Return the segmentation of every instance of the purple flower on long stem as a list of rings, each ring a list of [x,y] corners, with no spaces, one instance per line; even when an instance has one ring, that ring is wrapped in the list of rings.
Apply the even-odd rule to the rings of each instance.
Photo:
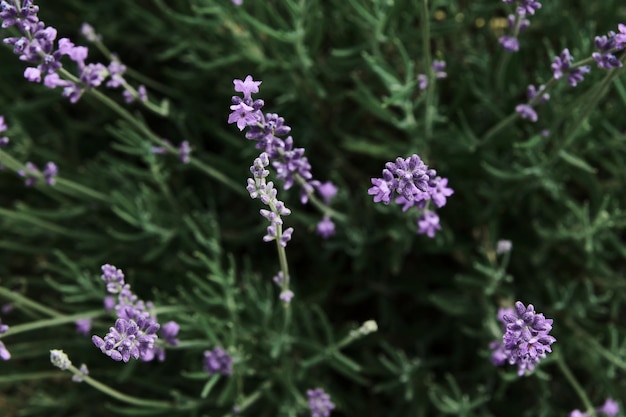
[[[4,116],[0,115],[0,132],[3,132],[7,130],[7,126],[4,119]],[[0,137],[0,148],[5,147],[9,142],[9,138],[5,136],[6,137]]]
[[[56,177],[58,174],[58,169],[56,165],[52,162],[48,162],[43,172],[41,172],[37,166],[31,162],[27,162],[24,167],[24,169],[19,170],[18,173],[19,176],[24,178],[25,185],[28,187],[35,185],[38,179],[39,178],[43,177],[46,183],[51,186],[55,185],[56,181]]]
[[[519,43],[518,36],[530,25],[530,21],[525,17],[528,15],[533,15],[535,11],[541,7],[540,3],[536,1],[520,0],[515,14],[511,14],[507,17],[508,25],[510,33],[499,38],[499,42],[507,52],[517,52],[519,49]],[[517,0],[503,0],[504,3],[515,3]]]
[[[594,43],[599,52],[592,53],[592,57],[597,63],[598,67],[608,70],[615,68],[621,68],[623,65],[619,58],[614,54],[622,51],[625,48],[626,44],[618,41],[619,35],[614,34],[616,32],[610,31],[607,36],[595,36]],[[626,26],[622,25],[625,29],[626,32]]]
[[[553,320],[545,318],[543,314],[536,313],[532,304],[526,306],[518,301],[513,309],[501,310],[500,319],[506,328],[501,343],[495,342],[489,345],[493,349],[492,362],[497,365],[503,364],[505,360],[510,364],[518,366],[518,375],[522,376],[527,372],[532,372],[537,364],[551,352],[551,345],[557,340],[549,334],[552,328]]]

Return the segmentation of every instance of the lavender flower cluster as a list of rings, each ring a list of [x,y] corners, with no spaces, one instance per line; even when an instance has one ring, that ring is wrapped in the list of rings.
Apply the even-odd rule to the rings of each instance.
[[[441,229],[439,217],[429,205],[431,201],[436,208],[440,208],[446,205],[448,197],[455,193],[448,185],[448,179],[437,176],[436,171],[428,167],[417,154],[407,158],[398,157],[395,162],[387,162],[382,172],[382,178],[371,178],[373,186],[367,192],[374,197],[374,202],[381,202],[387,205],[393,200],[397,204],[401,205],[404,212],[415,206],[421,213],[418,219],[418,234],[425,234],[432,239],[436,232]]]
[[[68,38],[61,38],[57,40],[57,30],[51,26],[47,26],[38,17],[39,7],[31,0],[1,0],[0,5],[0,18],[3,28],[16,27],[21,36],[4,38],[3,42],[13,47],[13,53],[19,55],[19,59],[32,65],[25,69],[24,76],[28,81],[40,83],[49,88],[61,88],[63,96],[68,98],[73,103],[77,102],[86,90],[100,86],[108,79],[105,85],[110,88],[117,88],[122,86],[126,89],[124,94],[127,101],[139,95],[142,100],[147,99],[144,86],[143,94],[139,94],[127,84],[123,77],[126,67],[115,58],[108,66],[101,63],[86,63],[89,48],[82,46],[77,46]],[[63,66],[61,61],[64,56],[76,64],[78,71],[77,77],[61,70]],[[98,37],[89,25],[82,28],[88,39],[98,40]]]
[[[537,364],[551,352],[551,345],[557,340],[549,334],[552,328],[553,319],[546,319],[542,313],[536,313],[532,304],[525,306],[521,301],[515,302],[515,308],[499,309],[498,318],[503,325],[505,331],[501,341],[495,341],[490,344],[492,351],[491,359],[493,364],[499,366],[507,363],[518,366],[518,375],[522,377],[527,371],[532,372]]]
[[[445,71],[446,65],[445,61],[441,60],[433,60],[431,67],[434,78],[438,79],[442,79],[447,77],[447,73]],[[428,87],[429,81],[427,74],[418,74],[418,86],[420,90],[424,90]]]
[[[233,361],[231,356],[223,349],[219,347],[217,347],[212,350],[204,352],[204,369],[209,375],[213,375],[218,374],[229,376],[232,374]]]
[[[114,307],[117,317],[115,324],[103,338],[96,335],[92,336],[92,342],[105,354],[114,360],[127,362],[132,358],[144,361],[150,361],[157,357],[159,361],[165,360],[164,344],[158,341],[157,331],[161,330],[161,335],[169,345],[174,346],[178,344],[177,336],[180,326],[172,320],[161,327],[154,316],[152,303],[141,300],[132,292],[129,284],[125,283],[125,278],[123,272],[114,266],[107,264],[102,266],[102,279],[106,284],[108,292],[117,296],[117,301]]]
[[[228,120],[229,125],[235,123],[242,132],[247,127],[246,138],[256,142],[256,148],[264,152],[275,171],[276,178],[283,182],[283,188],[287,190],[297,183],[301,186],[300,201],[305,205],[316,190],[327,206],[338,190],[332,183],[323,183],[313,178],[310,164],[303,148],[295,148],[292,136],[283,137],[291,131],[291,127],[284,124],[284,119],[277,114],[269,113],[264,114],[261,110],[265,104],[262,99],[253,99],[251,95],[259,92],[259,87],[262,81],[254,81],[250,74],[243,81],[239,79],[234,79],[234,90],[243,94],[243,98],[238,96],[233,96],[230,114]],[[329,216],[325,216],[318,225],[317,232],[326,239],[334,234],[334,226]]]
[[[619,33],[611,31],[606,35],[595,37],[594,43],[598,51],[592,53],[591,58],[583,62],[595,61],[598,67],[602,69],[609,70],[622,67],[623,52],[626,48],[626,25],[619,23],[618,28]],[[591,67],[582,62],[578,63],[573,63],[574,59],[568,48],[564,48],[559,55],[555,57],[551,65],[552,74],[555,81],[565,77],[570,86],[575,87],[584,80],[584,75],[591,71]],[[535,123],[538,119],[538,115],[534,108],[537,105],[548,101],[550,97],[545,91],[545,86],[541,86],[537,89],[533,85],[529,85],[527,93],[528,102],[516,105],[516,111],[522,119],[527,119]]]
[[[541,3],[535,0],[502,0],[504,3],[516,5],[515,14],[510,14],[507,18],[510,34],[499,38],[499,42],[506,51],[515,52],[519,50],[519,44],[518,35],[522,32],[530,25],[530,21],[525,17],[534,15],[537,10],[541,7]]]
[[[0,115],[0,133],[4,132],[8,129],[4,119],[4,116]],[[0,148],[5,147],[9,142],[9,138],[5,136],[1,137],[0,138]]]

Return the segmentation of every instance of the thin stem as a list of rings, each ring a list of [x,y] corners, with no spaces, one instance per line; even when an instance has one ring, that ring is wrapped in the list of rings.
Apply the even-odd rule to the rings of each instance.
[[[80,319],[101,317],[107,313],[100,309],[98,310],[94,310],[72,315],[55,317],[55,318],[39,320],[32,322],[14,326],[12,326],[4,333],[0,337],[3,338],[13,335],[43,328],[56,326],[74,322]]]
[[[11,302],[17,305],[23,305],[32,309],[38,311],[43,314],[53,317],[63,317],[64,315],[60,313],[30,299],[18,293],[3,287],[0,287],[0,296],[5,298],[11,300]]]
[[[421,6],[422,18],[421,26],[422,28],[423,53],[428,81],[426,92],[425,111],[425,140],[428,141],[432,135],[432,127],[434,115],[434,108],[433,104],[434,96],[434,72],[432,68],[432,58],[430,50],[430,43],[431,39],[430,28],[430,17],[428,0],[422,0]]]
[[[99,101],[104,104],[144,134],[154,143],[165,149],[172,154],[178,154],[178,149],[174,147],[166,141],[153,133],[149,128],[116,102],[101,92],[96,89],[91,89],[87,91]],[[189,164],[202,171],[211,177],[220,182],[239,194],[245,195],[245,187],[241,186],[217,170],[203,163],[196,158],[192,158]],[[77,78],[61,67],[58,71],[64,77],[72,81],[77,82]]]
[[[566,363],[560,351],[555,351],[553,356],[556,356],[556,361],[559,368],[562,372],[583,403],[586,409],[586,413],[587,413],[589,417],[595,417],[596,414],[593,405],[586,394],[584,390],[575,377]]]
[[[170,408],[174,409],[177,408],[173,403],[164,401],[154,400],[148,400],[135,397],[119,392],[87,375],[84,374],[78,369],[71,364],[68,370],[82,379],[86,383],[92,386],[92,387],[109,396],[123,402],[134,405],[156,408]]]
[[[243,399],[243,401],[237,404],[238,412],[227,413],[222,417],[231,417],[236,414],[239,415],[257,401],[261,396],[264,392],[271,388],[272,384],[270,381],[267,381],[251,394]]]

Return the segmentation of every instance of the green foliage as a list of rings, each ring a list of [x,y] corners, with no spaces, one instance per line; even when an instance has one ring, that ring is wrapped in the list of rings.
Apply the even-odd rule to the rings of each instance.
[[[23,80],[24,65],[8,47],[0,48],[0,114],[5,116],[11,141],[0,153],[0,303],[13,303],[14,310],[0,316],[12,328],[2,339],[13,357],[0,365],[0,410],[3,417],[26,416],[68,417],[129,415],[208,416],[236,415],[263,416],[307,416],[306,390],[322,386],[338,407],[332,415],[377,416],[557,416],[614,398],[625,404],[626,341],[625,308],[626,145],[623,118],[626,88],[622,69],[609,72],[595,68],[576,89],[562,80],[552,85],[550,101],[539,106],[537,124],[514,116],[515,106],[526,100],[526,86],[550,82],[552,58],[567,46],[578,62],[594,52],[593,38],[626,23],[626,7],[618,0],[545,2],[520,38],[520,51],[510,55],[497,44],[510,6],[499,1],[397,0],[247,0],[238,8],[227,0],[157,0],[93,2],[58,0],[41,4],[40,18],[79,45],[81,24],[88,21],[132,72],[126,74],[132,85],[146,84],[155,112],[135,104],[125,105],[118,90],[98,89],[71,105],[58,92]],[[332,206],[339,214],[336,237],[324,241],[314,232],[321,213],[300,203],[297,188],[278,193],[294,213],[284,221],[296,230],[287,250],[295,299],[286,308],[272,279],[280,267],[274,244],[261,241],[267,224],[245,190],[249,167],[259,151],[227,120],[234,78],[243,79],[248,73],[260,81],[264,110],[284,117],[297,147],[305,147],[316,179],[333,181],[340,188]],[[94,317],[92,334],[103,335],[114,322],[101,306],[106,289],[98,275],[106,262],[123,269],[136,294],[155,303],[160,321],[178,321],[181,344],[168,350],[165,362],[113,362],[73,328],[76,317]],[[440,212],[442,230],[433,240],[416,233],[415,218],[392,205],[373,204],[367,190],[386,162],[415,152],[447,179],[456,192]],[[513,366],[497,368],[490,363],[489,343],[502,335],[496,312],[517,300],[530,303],[554,321],[555,350],[531,376],[519,378]],[[78,384],[49,364],[49,349],[64,349],[76,367],[85,362],[94,380],[141,401],[133,403],[85,382]],[[60,174],[56,185],[26,188],[17,173],[26,161],[58,163]],[[203,351],[222,346],[234,357],[233,377],[211,376],[202,370]],[[150,151],[165,138],[175,147],[185,139],[193,148],[191,164]],[[446,60],[448,77],[419,90],[419,74],[427,73],[433,59]],[[374,318],[380,330],[365,337],[354,330]],[[512,240],[512,253],[496,254],[497,240]],[[90,45],[89,60],[106,62],[105,53]]]

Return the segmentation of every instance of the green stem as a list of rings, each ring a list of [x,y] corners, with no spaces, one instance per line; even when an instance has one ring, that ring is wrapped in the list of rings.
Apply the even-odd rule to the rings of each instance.
[[[558,366],[568,381],[579,397],[586,408],[586,412],[589,417],[595,417],[596,414],[593,405],[586,394],[584,390],[575,377],[570,369],[565,362],[563,357],[561,353],[557,349],[554,354]]]
[[[63,317],[64,315],[41,304],[31,300],[28,298],[18,293],[3,287],[0,287],[0,295],[18,306],[23,305],[32,309],[38,311],[43,314],[53,317]]]
[[[176,407],[174,404],[169,402],[156,400],[149,400],[133,397],[120,392],[96,380],[89,376],[84,374],[78,369],[72,365],[68,369],[69,371],[78,376],[86,383],[103,393],[109,396],[125,403],[140,406],[155,408],[168,408],[175,409]]]
[[[66,316],[62,316],[49,319],[45,319],[10,327],[7,331],[0,336],[2,338],[13,335],[43,328],[56,326],[74,322],[79,319],[100,317],[106,314],[102,309],[84,312],[83,313]]]
[[[433,104],[434,96],[434,72],[432,68],[432,58],[430,50],[430,43],[431,39],[430,32],[430,17],[428,0],[422,0],[421,6],[422,18],[421,26],[422,28],[422,38],[423,46],[424,64],[426,67],[426,71],[428,82],[426,91],[425,112],[425,141],[428,141],[432,135],[432,128],[434,113],[434,108]]]
[[[237,406],[239,410],[236,415],[239,415],[253,404],[260,398],[264,392],[271,388],[272,384],[270,381],[267,381],[261,385],[258,389],[248,396],[244,398],[242,402],[238,403]],[[227,413],[222,417],[232,417],[236,413]]]
[[[149,128],[116,102],[101,92],[96,89],[91,89],[87,91],[94,97],[112,110],[146,136],[149,140],[173,154],[178,154],[178,149],[169,144],[168,142],[154,134]],[[239,194],[246,195],[245,187],[235,182],[217,170],[203,163],[196,158],[192,158],[189,164],[207,174],[209,176],[220,182]],[[74,82],[80,81],[65,69],[62,68],[57,71],[64,77]]]
[[[307,181],[298,174],[294,174],[294,178],[299,185],[307,192],[307,196],[312,205],[318,209],[323,215],[331,217],[341,222],[347,222],[347,216],[339,212],[338,212],[322,202],[316,195],[315,197],[314,191],[308,191],[308,187],[305,187]]]
[[[557,158],[561,151],[567,149],[572,143],[575,138],[576,133],[603,96],[605,91],[608,86],[616,77],[620,75],[623,70],[613,70],[608,72],[600,84],[596,87],[594,92],[584,106],[579,114],[577,114],[574,122],[563,136],[563,139],[558,147],[557,146],[553,154],[553,158]]]

